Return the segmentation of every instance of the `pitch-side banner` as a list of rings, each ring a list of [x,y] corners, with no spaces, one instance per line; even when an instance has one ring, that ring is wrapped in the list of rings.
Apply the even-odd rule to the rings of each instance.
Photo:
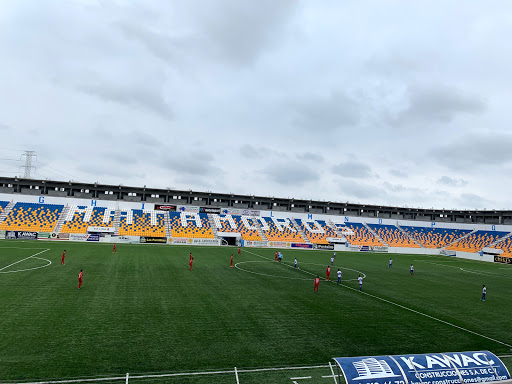
[[[334,359],[344,374],[347,384],[450,384],[489,382],[510,379],[510,375],[506,367],[497,356],[488,351],[474,351],[470,352],[438,353],[413,355],[398,355],[363,357],[338,358]]]

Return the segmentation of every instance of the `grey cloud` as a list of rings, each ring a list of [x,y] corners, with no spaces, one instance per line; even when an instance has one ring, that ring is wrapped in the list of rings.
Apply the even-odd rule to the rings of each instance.
[[[147,28],[140,23],[139,20],[132,22],[126,21],[118,22],[116,25],[124,34],[128,38],[138,41],[150,52],[159,58],[166,62],[173,63],[181,62],[183,60],[184,50],[184,46],[187,42],[185,37],[180,38],[172,37],[154,31]]]
[[[202,177],[219,175],[223,173],[223,171],[215,165],[215,158],[210,153],[195,151],[192,153],[174,154],[164,154],[163,159],[166,168],[170,168],[177,173],[182,173]]]
[[[354,198],[365,199],[378,199],[380,200],[386,197],[387,195],[386,191],[381,188],[366,184],[365,184],[352,181],[348,182],[340,183],[340,188],[341,192],[349,196]]]
[[[437,180],[437,184],[453,187],[463,187],[467,185],[468,183],[467,181],[461,178],[452,178],[448,176],[443,176]]]
[[[366,164],[356,161],[347,161],[334,166],[331,170],[336,174],[348,178],[357,178],[361,179],[364,178],[368,178],[372,176],[371,168]]]
[[[255,2],[249,2],[234,0],[226,1],[222,0],[205,2],[201,0],[187,2],[187,6],[191,4],[188,11],[194,14],[200,21],[198,25],[201,35],[209,40],[209,44],[221,55],[236,63],[243,64],[252,63],[261,53],[278,44],[281,40],[282,33],[293,15],[298,3],[294,0],[282,0],[277,2],[272,0],[262,0]]]
[[[315,153],[307,152],[303,152],[305,153],[300,153],[296,154],[297,159],[306,161],[319,162],[323,162],[324,160],[323,156],[319,154]]]
[[[9,126],[5,124],[1,123],[0,124],[0,130],[8,130],[9,128]]]
[[[360,121],[360,113],[358,104],[352,98],[341,92],[331,92],[329,96],[321,98],[315,98],[308,100],[304,100],[294,104],[295,117],[292,122],[300,128],[317,133],[331,132],[341,127],[354,126]]]
[[[271,180],[276,183],[283,185],[299,186],[319,180],[318,172],[308,167],[301,163],[289,162],[291,163],[276,163],[263,169],[262,173],[266,175]]]
[[[163,94],[161,79],[159,80],[153,79],[143,83],[135,84],[128,81],[122,81],[116,82],[97,79],[91,79],[87,82],[83,82],[75,87],[80,92],[94,96],[109,102],[113,102],[131,107],[137,107],[157,113],[167,119],[172,117],[171,109]]]
[[[240,149],[240,154],[244,157],[251,159],[256,159],[261,156],[261,152],[253,146],[248,144],[244,144]]]
[[[104,156],[108,159],[110,159],[116,161],[118,166],[122,167],[123,166],[128,165],[132,166],[138,163],[138,161],[136,157],[128,153],[125,153],[117,151],[113,152],[114,151],[109,151],[104,154]]]
[[[402,126],[408,126],[412,124],[450,123],[458,114],[480,114],[485,110],[486,104],[479,98],[450,87],[440,85],[429,87],[413,86],[408,88],[407,95],[409,103],[408,107],[397,115],[397,117],[392,122]]]
[[[452,143],[437,147],[431,151],[432,158],[436,160],[445,167],[455,170],[467,170],[471,168],[477,168],[495,166],[502,168],[504,164],[512,162],[512,151],[509,150],[512,148],[512,135],[500,133],[495,134],[472,134],[459,139]]]
[[[132,135],[134,138],[137,145],[139,145],[151,147],[160,147],[164,145],[162,141],[162,140],[157,138],[147,131],[143,133],[134,131],[132,131]]]
[[[393,176],[397,177],[404,178],[408,177],[408,175],[405,171],[393,169],[388,172]]]
[[[458,199],[459,204],[464,207],[469,207],[472,209],[481,209],[487,206],[488,204],[488,200],[483,198],[480,196],[475,194],[469,193],[462,193]]]

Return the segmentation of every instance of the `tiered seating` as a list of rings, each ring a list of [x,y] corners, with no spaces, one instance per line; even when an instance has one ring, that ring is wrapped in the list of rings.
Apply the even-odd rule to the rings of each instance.
[[[504,250],[501,256],[508,257],[512,257],[512,239],[511,237],[507,237],[507,238],[499,242],[493,246],[491,247],[493,248],[500,249]]]
[[[263,240],[257,230],[248,228],[243,222],[241,215],[230,215],[220,214],[212,216],[216,219],[217,217],[221,218],[225,218],[227,220],[217,220],[216,225],[218,232],[240,233],[243,240],[258,241]],[[248,217],[245,217],[250,227],[254,227],[255,225],[253,219]],[[229,219],[232,219],[231,224]],[[232,224],[234,224],[234,228],[233,228]]]
[[[375,246],[384,246],[384,244],[369,231],[363,224],[359,223],[354,223],[346,222],[344,226],[337,224],[335,225],[340,229],[350,229],[353,233],[353,235],[345,235],[350,244],[354,245]]]
[[[52,232],[63,209],[63,205],[44,204],[32,203],[23,203],[17,202],[4,221],[0,225],[1,230],[35,231],[40,232]]]
[[[119,235],[136,236],[166,237],[165,228],[165,219],[164,212],[156,211],[145,211],[138,209],[125,212],[121,212],[121,216],[119,230]]]
[[[73,213],[72,219],[64,222],[60,232],[67,233],[87,233],[88,226],[101,227],[113,227],[113,214],[111,213],[108,218],[108,223],[103,223],[106,208],[102,207],[91,207],[79,206],[77,207],[70,207]]]
[[[10,202],[4,201],[0,201],[0,215],[3,212],[9,203]]]
[[[402,226],[402,228],[408,235],[416,240],[426,248],[441,248],[450,244],[459,238],[464,236],[471,232],[470,230],[465,230],[446,228],[418,227],[408,226]]]
[[[170,218],[171,237],[194,238],[214,238],[214,236],[207,215],[202,213],[192,213],[192,214],[184,212],[169,212]],[[201,226],[198,226],[195,218],[200,222]],[[182,226],[185,222],[186,226]],[[185,221],[184,220],[189,219]]]
[[[295,220],[311,243],[316,244],[328,244],[327,238],[334,238],[339,237],[337,233],[329,226],[328,226],[326,222],[322,220],[310,221],[303,221],[300,219],[295,219]],[[311,232],[309,228],[314,230],[316,232]],[[318,226],[314,224],[318,222]],[[309,227],[307,227],[305,223],[307,223]]]
[[[267,225],[268,229],[262,227],[266,237],[270,241],[294,242],[297,243],[304,243],[305,241],[301,234],[297,231],[293,232],[290,228],[283,226],[281,231],[274,223],[271,217],[263,217],[263,219]],[[293,228],[293,224],[289,221],[289,226]]]
[[[471,234],[446,248],[449,250],[461,251],[466,252],[478,252],[483,248],[496,241],[500,238],[508,234],[508,232],[492,231],[487,231],[479,230],[472,234]]]
[[[419,248],[420,246],[407,236],[399,229],[395,225],[372,224],[368,224],[369,227],[376,232],[379,237],[391,247],[398,247]]]

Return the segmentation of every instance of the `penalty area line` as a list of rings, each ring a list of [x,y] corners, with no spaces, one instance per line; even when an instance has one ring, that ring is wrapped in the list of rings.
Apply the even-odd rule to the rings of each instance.
[[[329,282],[363,294],[392,305],[420,315],[436,321],[475,335],[511,348],[512,348],[512,345],[487,336],[468,329],[438,318],[402,305],[383,298],[366,292],[343,284],[337,284],[334,280]],[[247,252],[260,257],[267,259],[271,259],[261,255],[248,251]],[[316,275],[310,272],[309,272],[309,274]],[[307,271],[302,270],[306,273]]]
[[[49,250],[50,250],[49,248],[42,251],[30,256],[15,262],[8,265],[2,268],[0,268],[0,272],[1,271],[10,267],[16,264],[31,258],[48,251]]]

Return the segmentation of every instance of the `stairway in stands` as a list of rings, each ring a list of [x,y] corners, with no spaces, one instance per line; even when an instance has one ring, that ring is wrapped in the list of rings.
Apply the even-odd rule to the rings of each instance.
[[[6,206],[4,210],[0,215],[0,223],[3,222],[12,210],[15,205],[16,204],[12,201],[11,200],[7,206]]]
[[[217,225],[214,219],[213,214],[209,213],[207,215],[210,225],[210,227],[212,231],[215,238],[218,238],[218,232]]]
[[[423,245],[414,238],[407,233],[407,231],[406,231],[402,228],[398,222],[397,221],[396,227],[407,237],[421,248],[425,248]]]
[[[389,244],[384,241],[378,234],[365,223],[363,223],[364,227],[378,239],[384,245],[389,247]]]
[[[67,203],[62,210],[62,211],[53,230],[53,232],[58,233],[61,231],[63,225],[66,220],[67,217],[70,210],[70,207]]]
[[[303,238],[305,243],[310,244],[312,244],[308,237],[307,237],[305,233],[301,227],[296,221],[295,218],[291,217],[290,220],[293,226],[299,233]]]

